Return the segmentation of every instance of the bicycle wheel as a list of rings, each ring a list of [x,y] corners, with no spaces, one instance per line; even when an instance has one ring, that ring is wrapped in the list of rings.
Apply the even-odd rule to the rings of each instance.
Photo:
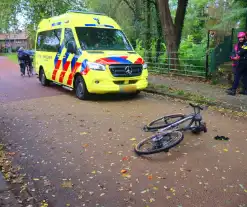
[[[33,67],[31,65],[30,70],[30,75],[33,76]]]
[[[163,132],[152,136],[143,140],[137,144],[134,150],[139,155],[147,155],[157,153],[168,150],[173,147],[180,143],[183,139],[184,137],[182,132],[178,131],[172,131],[168,132]]]
[[[30,68],[27,64],[26,69],[27,73],[29,77],[31,76],[30,69]]]
[[[186,116],[182,114],[173,114],[175,115],[171,115],[165,116],[161,118],[157,119],[153,121],[149,124],[143,127],[144,131],[152,131],[167,127],[167,126],[184,118]]]

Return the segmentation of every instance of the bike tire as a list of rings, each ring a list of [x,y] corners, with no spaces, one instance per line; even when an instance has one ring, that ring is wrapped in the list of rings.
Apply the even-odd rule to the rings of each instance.
[[[29,77],[31,77],[30,71],[30,67],[28,66],[26,66],[26,70]]]
[[[153,131],[164,128],[184,118],[186,116],[183,114],[175,114],[171,115],[165,116],[155,120],[148,124],[149,125],[144,126],[144,131]]]
[[[143,151],[142,149],[141,149],[144,144],[148,142],[152,142],[152,141],[156,136],[157,138],[157,134],[147,138],[143,140],[136,145],[134,149],[137,154],[140,155],[148,155],[158,153],[164,151],[166,151],[172,148],[177,145],[183,140],[184,136],[182,132],[178,131],[172,131],[168,132],[162,132],[158,135],[164,137],[161,139],[166,139],[166,137],[170,136],[170,138],[164,141],[166,142],[162,143],[162,147],[156,148],[158,147],[146,150]],[[175,138],[171,138],[172,134],[174,137]],[[154,147],[153,145],[152,147]]]

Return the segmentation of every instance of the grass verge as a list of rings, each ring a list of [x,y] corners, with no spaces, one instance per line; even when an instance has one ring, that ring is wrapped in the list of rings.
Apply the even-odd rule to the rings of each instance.
[[[236,117],[247,117],[247,112],[242,109],[238,107],[235,107],[231,105],[224,103],[218,101],[212,98],[209,98],[202,95],[199,95],[184,91],[184,90],[177,89],[166,86],[168,85],[160,84],[158,85],[149,83],[149,84],[148,88],[143,91],[147,91],[146,92],[155,94],[164,95],[172,98],[176,98],[198,104],[206,105],[208,106],[212,109],[218,111],[223,114],[230,114]]]
[[[0,56],[4,56],[8,58],[10,60],[15,63],[19,63],[18,62],[17,54],[15,53],[0,53]]]
[[[202,95],[199,95],[184,91],[184,90],[168,87],[167,85],[161,84],[153,84],[149,83],[149,85],[147,89],[145,90],[148,92],[160,93],[171,97],[179,98],[185,100],[189,100],[195,102],[195,103],[213,105],[217,105],[217,101],[215,99],[206,97]]]

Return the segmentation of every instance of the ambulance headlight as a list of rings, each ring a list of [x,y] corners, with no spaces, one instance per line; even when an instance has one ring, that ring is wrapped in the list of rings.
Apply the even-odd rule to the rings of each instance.
[[[103,65],[98,63],[88,62],[87,63],[88,67],[92,70],[105,71],[106,69],[107,68]]]
[[[143,69],[147,69],[148,66],[147,63],[145,63],[142,65]]]

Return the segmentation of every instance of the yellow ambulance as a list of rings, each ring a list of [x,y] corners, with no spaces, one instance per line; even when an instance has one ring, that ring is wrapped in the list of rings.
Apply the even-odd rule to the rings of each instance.
[[[142,58],[136,53],[125,35],[118,24],[111,18],[102,14],[89,12],[77,11],[69,11],[62,15],[42,20],[38,27],[35,46],[35,61],[34,65],[40,81],[43,86],[47,85],[51,82],[61,85],[66,88],[75,91],[76,95],[79,99],[87,99],[91,93],[95,94],[116,93],[128,93],[137,94],[142,90],[146,88],[148,84],[147,80],[148,76],[147,65]]]

